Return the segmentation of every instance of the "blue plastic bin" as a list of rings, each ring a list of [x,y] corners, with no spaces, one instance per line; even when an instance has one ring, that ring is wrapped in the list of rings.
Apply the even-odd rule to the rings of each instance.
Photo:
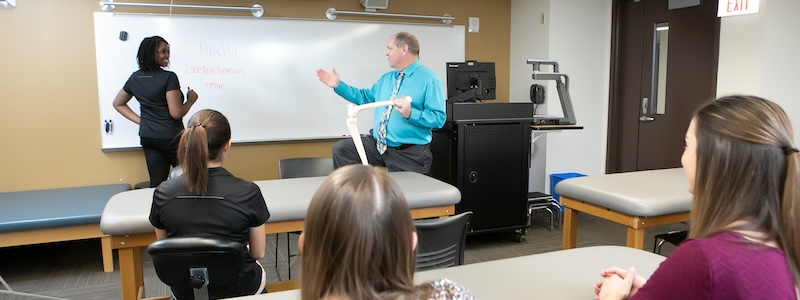
[[[560,195],[555,192],[555,187],[557,183],[565,179],[587,176],[585,174],[575,173],[555,173],[550,175],[550,192],[554,199],[561,201],[560,200]]]

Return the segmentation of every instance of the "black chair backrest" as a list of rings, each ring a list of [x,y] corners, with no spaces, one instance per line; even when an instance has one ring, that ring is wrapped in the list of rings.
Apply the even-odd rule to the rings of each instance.
[[[457,215],[446,218],[426,220],[417,220],[414,222],[418,236],[417,270],[419,271],[449,267],[464,264],[464,251],[469,224],[473,213],[468,211]]]
[[[309,177],[326,176],[334,171],[333,160],[331,157],[303,157],[299,158],[292,158],[282,159],[278,161],[279,173],[279,178],[283,179]],[[289,239],[289,234],[300,234],[300,231],[296,231],[287,233],[287,251],[289,259],[290,259],[296,255],[291,253]],[[278,234],[276,234],[275,253],[275,262],[277,267],[278,257]],[[289,277],[291,280],[291,260],[288,270]]]
[[[157,241],[147,247],[147,252],[151,255],[157,275],[164,283],[172,287],[179,288],[192,287],[190,279],[190,268],[207,268],[209,278],[206,279],[209,287],[227,287],[235,284],[238,280],[244,264],[244,250],[241,243],[219,238],[181,237],[179,238],[169,238]]]
[[[284,179],[293,178],[320,176],[326,176],[333,172],[333,160],[329,157],[305,157],[303,158],[291,158],[279,160],[279,178]]]

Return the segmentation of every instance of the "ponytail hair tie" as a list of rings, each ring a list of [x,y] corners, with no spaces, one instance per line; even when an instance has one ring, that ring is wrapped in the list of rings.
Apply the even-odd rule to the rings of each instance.
[[[793,147],[782,147],[783,150],[785,155],[789,155],[793,153],[796,153],[800,152],[797,148]]]
[[[202,123],[198,123],[194,125],[192,126],[194,127],[202,127]]]

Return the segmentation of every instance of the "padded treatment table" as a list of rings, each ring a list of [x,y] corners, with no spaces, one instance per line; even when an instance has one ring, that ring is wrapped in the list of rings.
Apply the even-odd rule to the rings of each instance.
[[[644,229],[650,227],[688,221],[693,198],[687,189],[687,179],[682,168],[630,172],[573,178],[560,181],[554,189],[560,196],[561,205],[565,206],[562,249],[576,248],[577,220],[578,212],[586,213],[627,226],[627,246],[642,249],[644,241]]]
[[[120,277],[122,288],[122,298],[126,300],[141,298],[144,290],[141,256],[141,248],[148,245],[156,240],[154,230],[149,221],[149,216],[154,189],[150,188],[118,193],[107,202],[99,225],[103,233],[111,235],[111,247],[118,250],[120,265]],[[265,234],[303,231],[304,220],[307,209],[313,195],[326,177],[307,177],[301,178],[255,181],[262,191],[271,216],[266,225]],[[427,218],[448,216],[454,214],[455,206],[461,199],[460,191],[453,186],[422,174],[410,172],[393,172],[388,174],[397,182],[404,193],[410,207],[413,218]],[[296,281],[287,281],[267,284],[268,291],[275,291],[296,288]]]
[[[594,295],[592,286],[600,279],[599,271],[612,266],[626,268],[635,266],[638,274],[648,279],[665,257],[647,251],[619,246],[595,246],[591,247],[564,250],[477,263],[419,272],[415,273],[414,280],[417,284],[441,278],[447,278],[469,289],[479,299],[537,299],[562,300],[592,299]],[[233,298],[237,300],[299,300],[299,289],[283,292]]]
[[[100,238],[102,251],[104,272],[113,272],[113,260],[110,237],[102,233],[99,225],[102,212],[109,198],[118,193],[130,190],[130,184],[112,184],[105,185],[39,190],[0,193],[0,247],[7,247],[76,240]]]

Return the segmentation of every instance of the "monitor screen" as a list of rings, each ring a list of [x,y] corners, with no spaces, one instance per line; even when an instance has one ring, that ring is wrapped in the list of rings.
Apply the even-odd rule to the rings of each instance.
[[[447,93],[448,101],[470,102],[478,100],[493,100],[496,96],[496,87],[495,66],[495,62],[487,62],[468,61],[464,62],[447,62]]]

